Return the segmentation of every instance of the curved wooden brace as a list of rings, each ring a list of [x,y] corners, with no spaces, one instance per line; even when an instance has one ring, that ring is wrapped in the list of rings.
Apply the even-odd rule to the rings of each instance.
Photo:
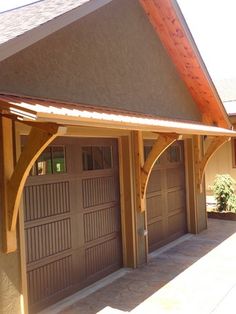
[[[215,137],[217,138],[213,138],[208,148],[204,155],[200,161],[199,166],[199,186],[203,185],[202,184],[205,171],[207,165],[211,158],[220,147],[225,143],[230,140],[230,137]]]
[[[9,224],[8,228],[13,232],[16,228],[16,224],[19,208],[21,198],[25,182],[32,166],[43,151],[58,135],[58,125],[54,124],[44,124],[43,128],[32,127],[26,145],[23,150],[15,167],[12,175],[8,183],[7,188],[7,196]]]
[[[155,163],[162,153],[174,142],[179,138],[179,135],[177,134],[172,133],[168,134],[162,133],[164,134],[159,134],[159,135],[152,148],[141,170],[141,186],[142,198],[144,198],[145,197],[148,181],[153,167]]]

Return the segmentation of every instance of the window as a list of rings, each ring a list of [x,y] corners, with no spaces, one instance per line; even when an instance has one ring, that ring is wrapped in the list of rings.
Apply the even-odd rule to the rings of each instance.
[[[65,148],[62,146],[52,146],[46,148],[37,160],[35,164],[33,166],[30,173],[31,176],[39,175],[56,174],[64,173],[66,171],[65,154]]]
[[[180,146],[174,145],[176,146],[170,146],[167,151],[167,157],[168,161],[172,163],[176,162],[180,162],[181,160],[181,151]]]
[[[112,147],[110,146],[85,146],[87,147],[82,147],[82,153],[83,169],[84,171],[93,170],[109,169],[113,167],[112,162]]]

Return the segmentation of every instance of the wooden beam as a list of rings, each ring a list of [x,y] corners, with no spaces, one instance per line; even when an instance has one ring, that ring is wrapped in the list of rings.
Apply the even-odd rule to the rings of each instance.
[[[148,180],[150,176],[153,167],[155,163],[161,154],[174,142],[179,138],[179,134],[159,134],[159,135],[152,148],[142,168],[141,169],[141,195],[143,199],[145,195],[147,187]]]
[[[204,175],[206,167],[211,158],[215,153],[222,145],[230,140],[230,137],[216,137],[214,138],[213,138],[205,153],[200,162],[199,169],[200,174],[199,172],[200,185],[202,185]]]

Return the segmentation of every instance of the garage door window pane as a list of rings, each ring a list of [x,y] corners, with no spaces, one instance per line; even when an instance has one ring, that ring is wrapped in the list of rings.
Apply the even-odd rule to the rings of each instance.
[[[59,146],[55,147],[52,147],[52,153],[53,169],[53,173],[62,173],[66,171],[65,166],[65,151],[63,146]]]
[[[92,147],[83,147],[82,150],[83,166],[83,170],[85,171],[89,170],[93,170],[93,164],[92,151]]]
[[[93,168],[94,170],[103,169],[103,151],[102,147],[94,147],[92,148],[93,154]]]
[[[168,157],[169,162],[173,163],[174,162],[180,162],[181,160],[181,154],[180,147],[178,146],[172,146],[174,147],[170,147],[168,150],[167,159]]]
[[[50,148],[46,148],[42,154],[40,156],[37,161],[37,171],[38,175],[40,175],[51,174],[52,172],[51,152]]]
[[[103,157],[104,169],[108,169],[112,168],[112,147],[103,147]]]
[[[93,170],[110,169],[113,167],[112,160],[113,160],[112,155],[112,147],[110,146],[94,146],[90,147],[84,147],[82,148],[83,160],[83,169],[84,171]]]

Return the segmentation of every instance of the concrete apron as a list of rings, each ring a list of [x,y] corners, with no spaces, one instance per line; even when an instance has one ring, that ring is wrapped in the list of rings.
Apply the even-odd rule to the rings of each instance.
[[[151,254],[149,264],[133,271],[127,270],[122,270],[116,279],[116,273],[89,287],[49,308],[41,313],[63,313],[72,314],[76,313],[83,314],[98,313],[102,314],[123,313],[194,313],[198,314],[211,313],[217,314],[222,313],[235,313],[234,299],[236,294],[236,222],[211,219],[207,230],[196,236],[192,235],[187,235]]]

